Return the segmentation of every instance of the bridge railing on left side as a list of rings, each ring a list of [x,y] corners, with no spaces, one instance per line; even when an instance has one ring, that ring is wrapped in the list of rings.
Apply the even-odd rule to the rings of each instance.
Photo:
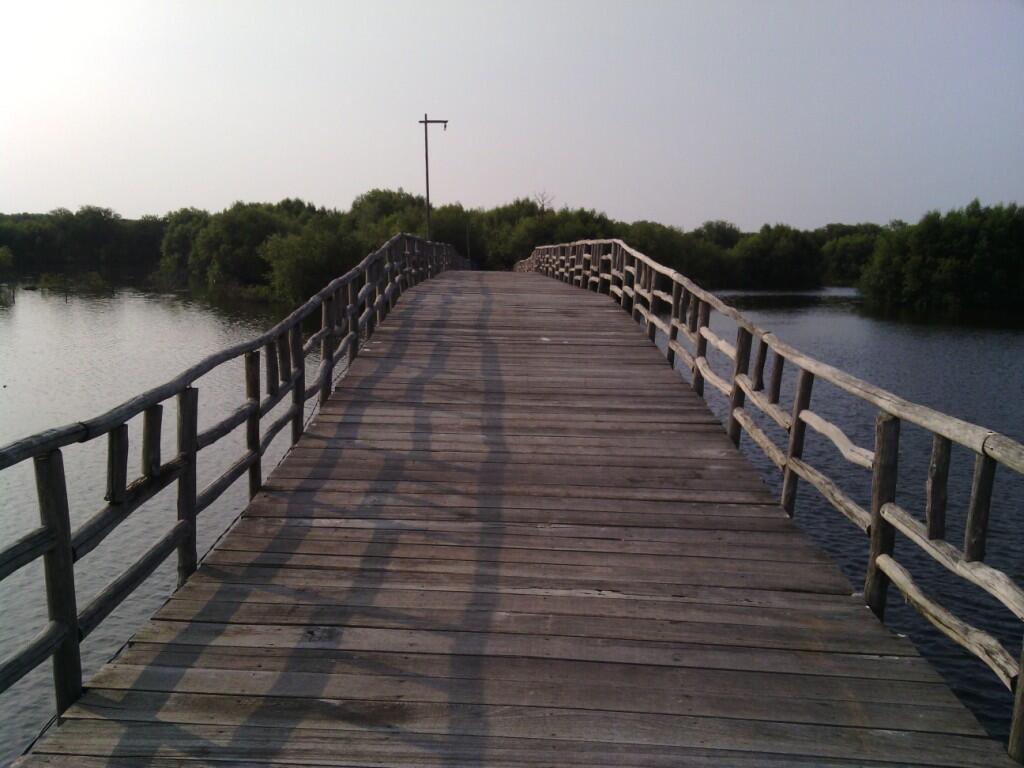
[[[985,663],[1015,696],[1007,751],[1017,762],[1024,762],[1024,685],[1020,681],[1024,655],[1011,655],[996,637],[960,619],[921,588],[893,555],[897,532],[956,576],[986,591],[1024,622],[1024,590],[1004,572],[984,563],[995,470],[1024,474],[1024,445],[1009,437],[909,401],[804,354],[785,343],[688,278],[613,238],[540,246],[513,269],[539,273],[610,297],[643,326],[652,341],[659,331],[665,335],[667,362],[689,369],[692,389],[704,397],[708,384],[728,401],[726,432],[737,447],[744,431],[783,475],[780,504],[791,517],[794,513],[798,480],[807,482],[869,538],[864,602],[883,620],[889,584],[898,588],[907,601],[936,628]],[[901,421],[925,429],[932,437],[923,522],[895,503]],[[858,446],[837,426],[810,409],[812,388],[816,377],[876,409],[873,449]],[[821,471],[802,458],[807,428],[831,442],[845,460],[871,473],[870,507],[866,510]],[[946,540],[947,485],[953,444],[969,449],[975,460],[962,549]],[[797,368],[796,382],[789,411],[780,405],[784,365]],[[710,329],[713,311],[736,327],[734,344]],[[733,373],[728,377],[718,374],[707,361],[710,352],[723,357]],[[769,352],[774,360],[766,378]],[[752,418],[751,404],[757,409],[758,419]],[[768,432],[782,435],[778,443]]]
[[[0,661],[0,694],[51,656],[58,715],[79,699],[83,685],[79,644],[173,552],[177,552],[179,585],[197,568],[196,517],[237,480],[247,473],[250,499],[262,485],[261,459],[274,438],[288,426],[293,446],[303,433],[305,403],[314,397],[325,403],[333,386],[335,364],[345,357],[350,363],[405,290],[444,271],[464,266],[465,260],[450,246],[399,233],[262,335],[209,356],[170,381],[141,394],[95,418],[35,434],[0,447],[0,471],[31,459],[34,465],[41,525],[0,549],[0,580],[42,556],[49,622],[27,645]],[[80,611],[77,606],[74,567],[121,523],[156,494],[177,482],[177,521],[149,549]],[[106,506],[72,531],[61,447],[107,437]],[[208,372],[240,357],[244,358],[246,401],[207,429],[198,431],[199,389],[193,383]],[[219,477],[201,490],[197,490],[197,460],[202,451],[245,424],[247,451]],[[174,398],[177,408],[177,452],[170,460],[160,457],[164,402]],[[142,418],[141,475],[128,482],[128,420]],[[290,394],[291,407],[266,427],[260,420]],[[319,348],[321,361],[313,382],[306,383],[306,358]],[[321,329],[304,340],[301,323],[319,311]],[[265,385],[261,396],[261,350]]]

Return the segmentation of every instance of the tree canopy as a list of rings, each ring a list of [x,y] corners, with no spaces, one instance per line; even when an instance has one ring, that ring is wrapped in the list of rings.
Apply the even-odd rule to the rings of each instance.
[[[488,209],[468,209],[456,202],[432,210],[433,238],[452,244],[484,269],[507,269],[540,244],[615,236],[709,288],[797,290],[829,285],[859,285],[870,303],[881,310],[953,315],[992,311],[1021,313],[1014,300],[1024,286],[1024,215],[1016,205],[983,208],[977,201],[958,211],[928,213],[916,226],[894,221],[888,225],[834,223],[806,231],[783,224],[767,224],[755,233],[745,233],[729,221],[711,220],[690,231],[652,221],[621,222],[591,208],[552,208],[548,197],[538,195]],[[404,191],[376,189],[357,197],[348,210],[325,209],[295,198],[273,203],[238,202],[219,213],[185,207],[162,216],[127,220],[109,209],[86,205],[75,213],[61,208],[46,214],[0,214],[0,252],[6,272],[17,274],[97,274],[114,283],[154,277],[163,286],[189,286],[203,291],[292,303],[299,302],[399,231],[425,234],[424,198]]]

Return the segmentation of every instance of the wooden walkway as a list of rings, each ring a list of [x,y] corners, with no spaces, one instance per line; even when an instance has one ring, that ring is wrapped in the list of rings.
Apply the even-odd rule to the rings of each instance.
[[[23,762],[25,766],[345,765],[350,766],[571,766],[1013,765],[910,644],[879,624],[832,562],[797,530],[701,400],[679,379],[633,321],[607,299],[534,274],[448,272],[407,292],[298,444],[192,578],[90,683],[87,692]]]

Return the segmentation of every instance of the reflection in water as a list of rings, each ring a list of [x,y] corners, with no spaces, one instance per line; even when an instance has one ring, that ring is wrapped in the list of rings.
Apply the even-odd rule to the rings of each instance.
[[[0,445],[47,428],[89,418],[172,377],[210,353],[257,335],[280,318],[264,308],[211,306],[180,296],[121,289],[97,295],[18,290],[14,301],[0,308]],[[173,484],[120,525],[109,538],[75,567],[79,609],[159,538],[176,520],[175,488]],[[83,643],[84,674],[88,677],[153,613],[175,584],[175,561],[173,556]],[[49,662],[41,666],[0,697],[0,765],[20,753],[54,710]],[[25,645],[46,623],[46,610],[41,562],[37,560],[0,583],[0,658]],[[103,438],[63,449],[73,528],[103,507],[106,442]],[[10,542],[39,524],[31,461],[0,472],[0,542]],[[244,402],[244,378],[241,360],[219,368],[198,380],[201,429]],[[202,554],[244,506],[248,496],[243,479],[199,518],[199,547]],[[214,479],[245,451],[243,429],[200,454],[199,487]],[[172,456],[175,450],[176,407],[173,400],[164,403],[163,456]],[[129,471],[133,477],[140,463],[141,424],[138,418],[129,423]],[[265,473],[276,464],[287,445],[287,437],[277,437],[263,463]]]

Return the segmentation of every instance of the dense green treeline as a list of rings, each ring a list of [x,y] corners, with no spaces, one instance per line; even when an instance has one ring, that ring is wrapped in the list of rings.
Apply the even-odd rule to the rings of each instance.
[[[1003,319],[1024,314],[1024,209],[1015,204],[984,207],[976,199],[966,207],[945,213],[933,212],[926,214],[916,225],[890,227],[880,235],[862,274],[860,288],[870,305],[887,314],[902,313],[918,317]]]
[[[958,316],[980,312],[1022,311],[1010,303],[1024,287],[1024,232],[1018,207],[981,207],[976,201],[963,210],[928,214],[916,225],[835,224],[804,231],[783,224],[767,225],[750,234],[725,221],[710,221],[689,232],[651,221],[620,222],[594,210],[549,207],[544,200],[521,199],[490,209],[467,209],[455,203],[432,210],[433,239],[451,243],[485,269],[506,269],[529,254],[534,245],[615,236],[710,288],[798,290],[859,283],[868,301],[883,310]],[[351,266],[397,231],[425,232],[424,198],[401,191],[374,190],[357,198],[348,211],[322,208],[292,198],[276,203],[238,203],[216,214],[188,207],[159,217],[126,220],[106,208],[85,207],[74,213],[62,209],[46,214],[0,215],[0,270],[28,275],[93,273],[112,282],[150,277],[164,287],[191,287],[218,294],[296,303]]]

